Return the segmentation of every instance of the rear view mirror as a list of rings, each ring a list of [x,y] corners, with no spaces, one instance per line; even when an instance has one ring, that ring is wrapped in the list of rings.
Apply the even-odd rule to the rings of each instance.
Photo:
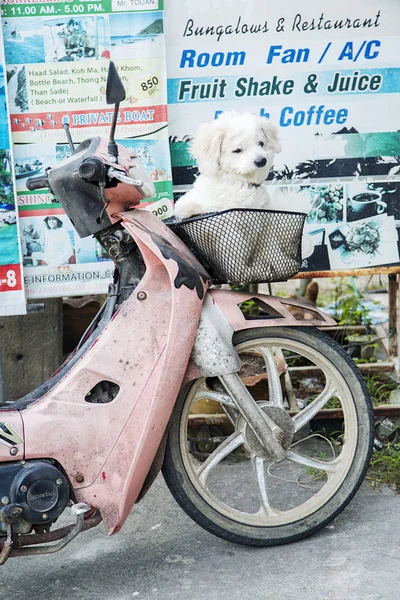
[[[121,102],[125,99],[126,95],[125,89],[123,84],[120,78],[115,65],[114,62],[110,61],[107,80],[106,87],[106,100],[107,104],[116,104]]]

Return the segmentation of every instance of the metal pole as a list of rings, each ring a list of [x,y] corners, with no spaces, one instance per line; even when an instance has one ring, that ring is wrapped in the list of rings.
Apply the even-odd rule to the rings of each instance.
[[[389,351],[391,357],[396,357],[398,354],[398,350],[397,313],[398,287],[397,274],[389,274],[388,279],[388,291],[389,295],[388,299],[389,303],[389,313],[388,317],[389,337]]]

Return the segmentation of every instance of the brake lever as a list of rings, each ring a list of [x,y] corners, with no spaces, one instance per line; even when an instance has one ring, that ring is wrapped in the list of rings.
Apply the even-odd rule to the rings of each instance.
[[[143,182],[144,181],[140,180],[133,179],[125,175],[120,171],[110,167],[108,170],[108,176],[110,179],[114,178],[121,182],[131,185],[141,187],[143,186]]]

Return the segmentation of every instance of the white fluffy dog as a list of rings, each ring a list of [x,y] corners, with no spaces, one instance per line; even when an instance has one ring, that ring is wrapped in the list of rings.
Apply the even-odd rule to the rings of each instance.
[[[175,206],[175,215],[182,219],[200,214],[237,208],[264,209],[309,212],[309,199],[302,194],[287,192],[263,184],[272,166],[274,155],[281,151],[277,127],[264,117],[258,117],[250,113],[240,113],[233,111],[222,112],[215,121],[202,123],[194,138],[191,151],[198,164],[200,174],[196,179],[192,189],[179,199]]]

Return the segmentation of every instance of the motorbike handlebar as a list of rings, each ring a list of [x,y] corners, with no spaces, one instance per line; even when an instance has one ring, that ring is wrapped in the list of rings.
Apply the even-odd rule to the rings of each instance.
[[[32,191],[38,189],[44,188],[48,188],[49,186],[47,176],[41,176],[37,177],[32,177],[27,179],[26,181],[26,185],[28,189]]]

